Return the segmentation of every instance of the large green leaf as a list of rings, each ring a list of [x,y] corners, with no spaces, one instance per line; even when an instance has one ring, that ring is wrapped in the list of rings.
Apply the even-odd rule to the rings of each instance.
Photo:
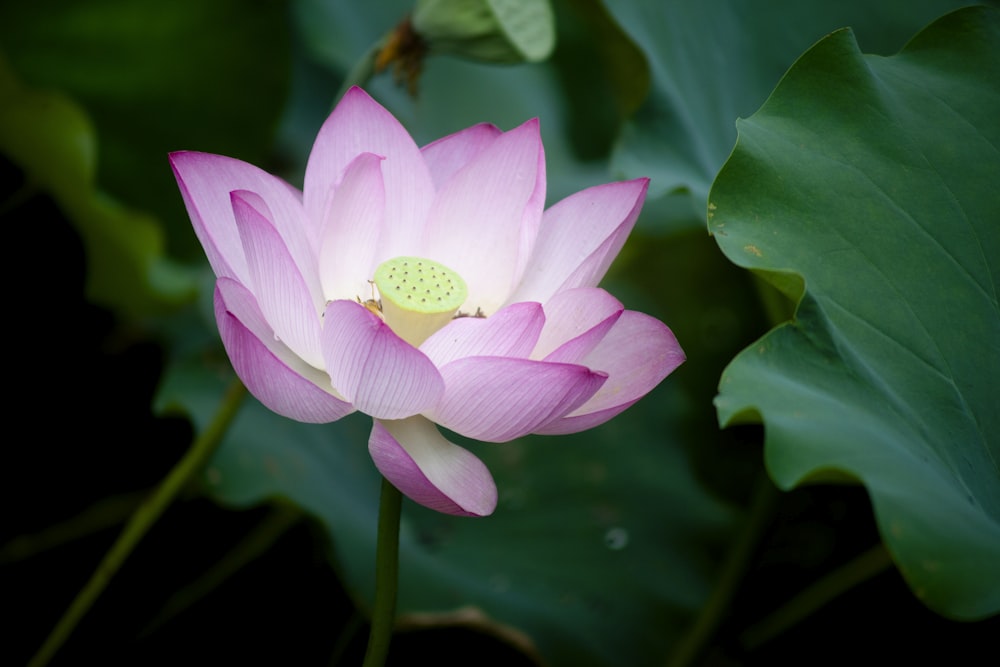
[[[761,417],[767,432],[766,462],[775,481],[785,489],[806,481],[846,476],[860,480],[870,492],[882,537],[916,595],[941,614],[971,620],[1000,612],[1000,418],[996,391],[1000,373],[1000,187],[1000,10],[978,7],[950,13],[917,35],[898,55],[888,58],[862,55],[850,30],[835,32],[801,57],[758,113],[740,122],[737,146],[710,191],[710,227],[724,253],[735,263],[754,270],[800,301],[794,318],[740,354],[723,375],[717,405],[722,424]]]
[[[650,0],[624,0],[607,3],[610,11],[648,56],[653,76],[653,90],[631,123],[627,124],[614,158],[615,169],[628,177],[651,176],[650,196],[654,197],[677,191],[686,205],[673,204],[686,214],[673,224],[684,224],[692,214],[703,217],[710,184],[727,157],[736,137],[735,119],[749,115],[760,106],[796,57],[824,35],[839,28],[852,27],[868,52],[895,53],[908,37],[938,15],[969,3],[958,0],[779,0],[758,3],[744,0],[680,0],[669,2]]]
[[[550,665],[658,665],[676,644],[708,597],[740,512],[714,499],[699,483],[690,451],[710,447],[718,437],[711,405],[712,379],[751,334],[752,293],[736,287],[740,271],[726,262],[708,236],[701,231],[662,246],[637,239],[637,249],[615,270],[615,290],[627,303],[655,312],[654,303],[669,304],[690,360],[653,393],[603,427],[575,436],[530,439],[499,445],[472,443],[468,446],[485,460],[497,480],[501,500],[494,515],[481,519],[455,518],[405,502],[401,538],[401,622],[477,622],[538,652]],[[277,417],[250,399],[205,475],[210,493],[224,503],[244,506],[275,497],[288,498],[320,519],[328,529],[342,580],[363,606],[371,603],[379,480],[366,448],[371,419],[359,414],[327,426],[308,426]],[[199,354],[192,364],[174,367],[160,394],[160,406],[179,405],[203,426],[217,402],[227,359],[217,354],[214,365]],[[717,303],[691,297],[679,277],[681,270],[723,296]],[[646,248],[669,261],[659,264],[643,261]]]

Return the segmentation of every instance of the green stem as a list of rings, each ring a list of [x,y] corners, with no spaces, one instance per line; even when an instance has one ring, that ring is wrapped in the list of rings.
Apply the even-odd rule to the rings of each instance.
[[[236,381],[227,391],[215,418],[194,442],[188,452],[170,472],[153,494],[135,510],[119,537],[100,563],[88,582],[78,594],[31,661],[28,667],[41,667],[47,664],[70,635],[140,541],[186,484],[201,470],[221,441],[230,423],[235,416],[246,392],[242,384]]]
[[[742,529],[729,550],[713,591],[698,617],[671,654],[667,663],[669,667],[683,667],[694,663],[704,650],[727,613],[732,600],[749,564],[750,558],[771,521],[779,493],[765,472],[761,474],[756,484],[747,518]]]
[[[880,543],[831,572],[797,595],[765,618],[744,631],[741,637],[741,643],[746,650],[751,651],[758,648],[808,617],[831,601],[889,568],[893,562],[884,546]]]
[[[373,609],[370,636],[363,667],[382,667],[387,657],[394,624],[397,592],[399,528],[402,499],[401,493],[387,480],[383,478],[382,482],[378,528],[376,562],[375,600]]]

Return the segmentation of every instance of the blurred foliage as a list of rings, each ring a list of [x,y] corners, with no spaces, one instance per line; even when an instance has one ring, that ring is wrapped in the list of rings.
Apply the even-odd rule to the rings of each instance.
[[[97,184],[126,205],[159,217],[173,255],[189,260],[201,256],[173,181],[165,155],[172,150],[194,149],[225,154],[266,166],[274,131],[289,89],[290,37],[287,1],[271,0],[255,3],[251,12],[241,0],[177,0],[169,3],[152,0],[41,0],[27,3],[16,2],[0,4],[0,46],[16,75],[29,87],[56,91],[73,99],[91,119],[97,135]]]
[[[85,242],[90,269],[87,275],[87,295],[93,302],[118,311],[121,315],[144,316],[159,313],[190,299],[194,294],[195,286],[190,276],[164,256],[163,231],[150,216],[126,208],[96,188],[95,180],[97,143],[89,118],[77,104],[58,92],[25,89],[15,78],[0,53],[0,153],[18,168],[18,176],[5,184],[3,191],[8,199],[2,210],[22,206],[40,192],[56,200],[64,216],[73,221]]]
[[[540,62],[549,57],[555,45],[555,21],[549,0],[416,0],[410,19],[414,30],[433,52],[492,63]]]

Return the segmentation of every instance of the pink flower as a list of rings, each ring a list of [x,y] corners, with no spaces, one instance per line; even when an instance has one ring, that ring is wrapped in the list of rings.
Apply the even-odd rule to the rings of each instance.
[[[461,515],[488,515],[496,508],[497,489],[486,466],[473,453],[446,440],[436,424],[473,439],[500,443],[528,434],[568,434],[598,426],[637,401],[685,359],[670,329],[654,318],[629,310],[597,285],[634,225],[647,190],[646,178],[582,190],[544,211],[546,172],[537,119],[506,132],[482,123],[419,148],[395,118],[358,87],[348,91],[319,132],[307,165],[303,193],[252,165],[227,157],[195,152],[175,152],[169,157],[195,230],[216,275],[215,311],[223,343],[237,373],[253,395],[274,412],[302,422],[330,423],[357,409],[375,418],[368,449],[379,471],[411,499],[439,511]]]

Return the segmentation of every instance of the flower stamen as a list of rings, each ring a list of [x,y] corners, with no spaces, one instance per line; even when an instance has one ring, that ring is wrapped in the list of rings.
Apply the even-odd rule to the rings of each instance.
[[[441,264],[428,259],[413,257],[398,257],[383,262],[376,270],[373,282],[380,295],[381,315],[397,335],[416,347],[449,322],[467,298],[467,290],[465,282],[457,273]]]

